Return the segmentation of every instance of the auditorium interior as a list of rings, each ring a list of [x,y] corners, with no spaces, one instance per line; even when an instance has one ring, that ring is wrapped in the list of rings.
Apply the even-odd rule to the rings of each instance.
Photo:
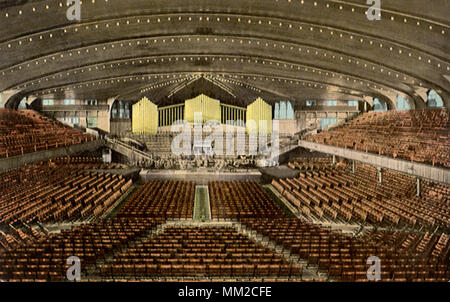
[[[78,19],[68,18],[78,1],[52,0],[0,1],[0,282],[127,282],[131,281],[278,282],[450,282],[450,41],[450,3],[446,0],[383,0],[376,14],[365,0],[171,0],[81,0]]]

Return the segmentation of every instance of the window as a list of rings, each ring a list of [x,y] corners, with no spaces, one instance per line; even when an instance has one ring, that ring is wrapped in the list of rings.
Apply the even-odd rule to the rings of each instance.
[[[119,101],[119,118],[124,118],[125,112],[124,103],[123,101]]]
[[[430,90],[427,94],[427,107],[432,108],[442,108],[443,106],[443,102],[441,96],[434,90]]]
[[[52,99],[43,99],[42,102],[43,106],[53,106],[54,104],[54,100]]]
[[[286,115],[286,119],[294,119],[294,109],[291,102],[287,102]]]
[[[348,106],[357,107],[358,105],[358,101],[356,100],[351,100],[349,101],[348,102]]]
[[[117,118],[118,114],[117,106],[116,108],[115,105],[112,109],[111,115],[113,115],[110,117],[114,118]]]
[[[131,118],[131,105],[130,103],[126,103],[125,105],[124,118],[129,119]]]
[[[98,121],[97,117],[88,117],[86,121],[87,121],[87,128],[96,128],[97,126]]]
[[[275,103],[274,110],[274,118],[276,119],[280,119],[280,107],[279,103]]]
[[[285,119],[286,117],[286,111],[287,105],[286,107],[286,102],[282,101],[281,103],[280,101],[280,119]]]
[[[315,106],[316,105],[316,101],[314,100],[307,100],[306,102],[306,106],[309,107]]]
[[[325,102],[325,106],[337,106],[337,101],[333,100],[328,100]]]
[[[25,98],[23,98],[19,104],[18,109],[26,109],[27,107],[27,99]]]
[[[85,104],[87,105],[94,106],[98,105],[98,101],[95,99],[87,99],[89,100],[85,100]]]
[[[111,118],[131,119],[131,109],[132,105],[131,102],[119,100],[116,100],[113,104],[111,112]]]
[[[75,105],[75,99],[64,99],[64,100],[63,104],[66,105]]]
[[[374,98],[373,101],[374,112],[375,111],[387,111],[387,105],[379,100],[378,98]]]
[[[274,110],[274,118],[277,119],[294,119],[294,111],[291,102],[287,101],[283,101],[275,103]]]
[[[67,122],[71,123],[75,125],[79,125],[79,118],[77,117],[64,117],[63,120]]]
[[[405,98],[399,95],[397,95],[397,110],[409,110],[411,109],[409,104],[405,99]]]
[[[320,121],[320,125],[321,129],[324,129],[331,125],[332,125],[337,123],[337,118],[321,118]]]

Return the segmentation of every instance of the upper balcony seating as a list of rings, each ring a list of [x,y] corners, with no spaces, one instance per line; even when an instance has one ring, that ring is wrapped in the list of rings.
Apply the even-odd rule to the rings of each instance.
[[[53,149],[65,146],[82,143],[95,140],[95,136],[87,135],[77,130],[68,127],[58,122],[49,119],[31,110],[21,110],[19,111],[7,109],[0,109],[0,158],[10,157],[17,155],[45,150]]]
[[[307,138],[308,141],[357,150],[371,153],[444,167],[450,167],[450,109],[427,109],[423,110],[377,112],[365,113],[342,126]]]

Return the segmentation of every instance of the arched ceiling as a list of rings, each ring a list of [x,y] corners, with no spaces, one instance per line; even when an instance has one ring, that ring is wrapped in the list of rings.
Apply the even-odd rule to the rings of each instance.
[[[394,109],[396,94],[404,95],[414,108],[423,108],[425,104],[418,90],[433,89],[440,93],[448,107],[450,66],[449,57],[449,23],[450,3],[446,0],[422,1],[381,0],[381,21],[369,21],[365,13],[369,7],[364,0],[335,1],[331,0],[189,0],[82,0],[81,21],[69,21],[66,16],[66,0],[32,1],[21,0],[14,1],[0,0],[0,90],[20,90],[22,95],[33,95],[43,98],[92,98],[103,99],[115,96],[124,99],[136,99],[144,95],[158,104],[167,104],[176,99],[168,96],[200,77],[214,83],[235,97],[235,104],[244,105],[263,95],[268,101],[289,100],[299,103],[307,99],[365,99],[369,96],[385,100]]]

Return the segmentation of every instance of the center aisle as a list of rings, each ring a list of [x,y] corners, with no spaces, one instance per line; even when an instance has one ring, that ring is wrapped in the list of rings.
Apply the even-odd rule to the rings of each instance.
[[[208,221],[211,219],[211,215],[209,197],[209,193],[208,186],[202,185],[197,185],[195,188],[194,211],[194,216],[193,214],[194,221],[199,222],[203,222]]]

